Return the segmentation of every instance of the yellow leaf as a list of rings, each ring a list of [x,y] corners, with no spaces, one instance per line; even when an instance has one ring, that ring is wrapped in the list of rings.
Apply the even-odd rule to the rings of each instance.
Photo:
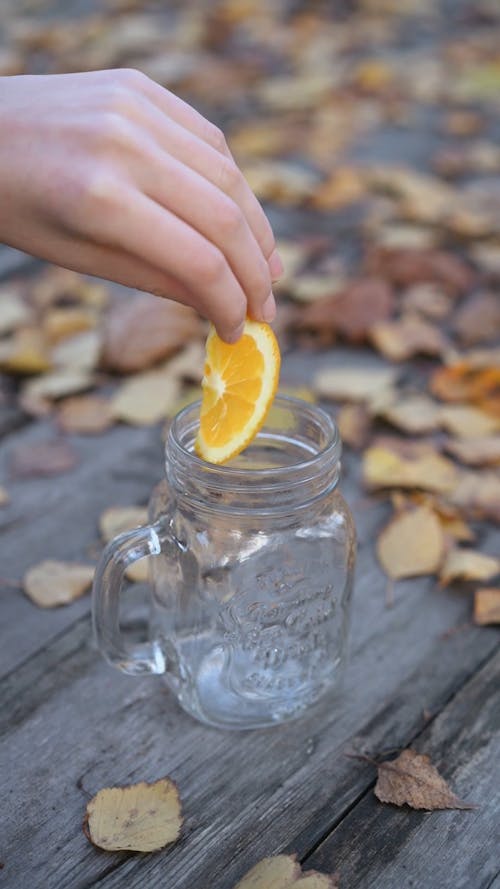
[[[110,542],[115,536],[148,523],[148,511],[146,507],[132,506],[126,507],[108,507],[101,515],[99,519],[99,526],[100,532],[105,542]],[[130,581],[138,583],[147,583],[149,579],[148,558],[143,558],[129,565],[125,572],[126,576]]]
[[[177,786],[168,778],[163,778],[151,784],[143,782],[125,787],[103,788],[91,799],[87,806],[84,828],[88,837],[93,844],[108,851],[129,851],[148,852],[158,850],[178,839],[183,821],[181,813],[181,806]]]
[[[475,591],[474,598],[474,622],[479,625],[500,624],[500,588],[483,588]]]
[[[386,573],[393,579],[397,579],[435,573],[438,569],[444,556],[445,540],[441,524],[434,511],[425,505],[397,514],[383,530],[377,542],[377,554],[380,562]]]
[[[34,603],[43,608],[48,608],[68,604],[81,596],[91,586],[94,574],[94,568],[87,565],[53,560],[45,560],[31,568],[25,575],[23,582],[24,591]]]
[[[405,457],[381,446],[374,446],[365,451],[363,465],[363,476],[365,484],[371,488],[389,488],[393,487],[414,488],[430,491],[445,493],[451,491],[455,486],[458,476],[458,471],[452,462],[436,453],[431,452],[412,457]]]
[[[137,426],[153,424],[169,415],[172,407],[178,400],[180,391],[180,384],[178,379],[169,374],[167,370],[141,372],[129,378],[120,388],[112,400],[111,405],[112,415],[116,418]]]
[[[393,384],[397,377],[397,372],[391,368],[374,367],[370,368],[355,368],[328,368],[317,373],[313,382],[314,389],[318,395],[340,401],[368,401]]]
[[[237,884],[233,889],[337,889],[338,885],[336,876],[328,876],[311,870],[303,873],[295,855],[278,855],[264,858],[249,871]]]
[[[485,581],[492,579],[500,572],[500,560],[475,550],[454,548],[447,555],[440,572],[440,580],[442,584],[446,585],[456,580],[470,581],[474,580]]]
[[[19,327],[9,339],[0,343],[0,369],[15,374],[33,374],[42,373],[50,369],[51,361],[43,334],[37,328]]]

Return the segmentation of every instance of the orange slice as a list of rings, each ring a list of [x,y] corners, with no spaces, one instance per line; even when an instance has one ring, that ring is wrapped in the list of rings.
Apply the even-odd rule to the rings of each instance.
[[[207,339],[205,367],[202,383],[202,400],[199,431],[195,444],[196,454],[209,462],[219,464],[224,463],[241,452],[254,439],[264,422],[275,395],[278,383],[280,364],[280,353],[276,338],[269,324],[247,320],[241,337],[235,344],[228,344],[221,340],[212,326]]]

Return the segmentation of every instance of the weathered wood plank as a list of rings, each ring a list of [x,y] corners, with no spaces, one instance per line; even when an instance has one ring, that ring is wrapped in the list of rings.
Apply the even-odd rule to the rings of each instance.
[[[472,679],[423,733],[414,746],[420,753],[427,753],[461,798],[479,804],[474,812],[455,811],[427,814],[380,804],[371,790],[307,861],[307,865],[326,870],[336,868],[341,874],[341,885],[354,889],[369,886],[373,889],[388,889],[424,886],[429,889],[486,889],[497,884],[500,864],[500,655],[497,655]]]
[[[373,750],[408,744],[425,723],[422,711],[439,709],[497,646],[496,632],[471,628],[444,641],[428,627],[439,623],[442,603],[430,587],[418,593],[420,609],[408,597],[381,614],[387,621],[383,631],[377,621],[357,621],[353,654],[342,697],[324,703],[314,716],[273,730],[243,733],[225,733],[199,725],[181,711],[155,680],[130,680],[109,669],[93,650],[85,622],[76,625],[10,676],[0,713],[5,714],[1,759],[6,765],[2,795],[11,801],[1,814],[5,853],[4,883],[9,889],[23,885],[78,889],[92,885],[155,889],[167,885],[182,889],[230,889],[247,868],[265,854],[292,848],[304,856],[362,795],[373,778],[342,753],[360,744]],[[156,777],[169,773],[179,783],[187,821],[181,842],[171,850],[148,857],[111,856],[92,849],[79,829],[87,795],[106,785]],[[7,714],[15,701],[15,723],[9,730]]]

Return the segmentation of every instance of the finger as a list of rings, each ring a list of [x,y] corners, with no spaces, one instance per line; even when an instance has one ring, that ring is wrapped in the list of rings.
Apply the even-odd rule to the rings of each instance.
[[[169,155],[159,151],[155,145],[137,145],[136,180],[145,194],[168,210],[206,238],[222,252],[239,283],[247,299],[249,315],[258,320],[271,320],[270,316],[263,313],[263,306],[271,295],[271,280],[267,264],[244,215],[236,203],[207,180]]]
[[[245,320],[247,309],[247,300],[241,286],[221,251],[201,234],[168,210],[146,196],[117,181],[99,196],[100,211],[89,235],[107,246],[127,252],[175,279],[191,296],[191,303],[203,316],[212,320],[222,338],[232,342]]]
[[[283,267],[277,254],[274,235],[270,224],[260,204],[230,154],[218,151],[211,142],[205,140],[196,132],[183,125],[176,119],[167,120],[162,110],[153,102],[148,101],[141,104],[141,121],[156,139],[160,147],[178,160],[183,162],[216,186],[235,201],[243,212],[264,256],[269,263],[272,280],[276,280],[283,273]]]

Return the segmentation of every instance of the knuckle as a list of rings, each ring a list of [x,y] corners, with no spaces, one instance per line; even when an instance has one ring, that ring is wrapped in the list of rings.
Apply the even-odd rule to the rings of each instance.
[[[129,144],[131,140],[131,126],[127,119],[123,114],[116,110],[106,110],[101,117],[100,124],[102,139],[105,144]]]
[[[243,225],[243,215],[239,207],[231,199],[225,199],[220,202],[216,216],[217,222],[219,228],[225,236],[232,237],[237,236]]]
[[[198,259],[198,271],[200,276],[207,285],[217,286],[226,274],[227,264],[223,254],[216,248],[208,248],[202,252]]]
[[[114,207],[118,202],[119,195],[120,191],[112,175],[106,169],[96,168],[85,175],[80,183],[82,203],[88,208],[100,210],[107,209]]]
[[[123,68],[118,70],[118,81],[127,87],[133,90],[134,89],[141,90],[147,83],[149,79],[146,74],[138,69],[131,67]]]
[[[228,152],[227,142],[223,131],[218,127],[209,121],[205,121],[205,135],[206,141],[210,143],[215,149],[224,154]]]
[[[242,175],[239,169],[233,160],[229,158],[223,157],[220,162],[219,170],[218,183],[219,187],[227,194],[232,194],[236,192],[242,181]]]

